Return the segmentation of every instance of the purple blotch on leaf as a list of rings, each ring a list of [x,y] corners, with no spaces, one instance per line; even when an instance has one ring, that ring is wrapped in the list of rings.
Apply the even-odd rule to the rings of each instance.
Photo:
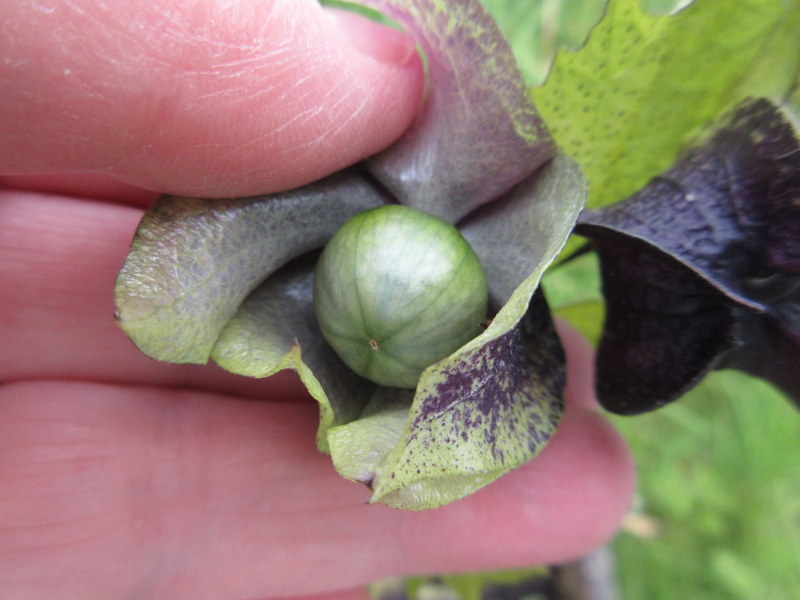
[[[436,385],[433,392],[421,400],[421,410],[412,424],[412,430],[446,413],[454,428],[453,434],[467,439],[476,434],[482,437],[495,456],[502,460],[503,450],[498,447],[496,432],[501,426],[513,431],[520,427],[525,429],[529,451],[533,451],[548,440],[554,427],[552,422],[543,422],[538,410],[529,410],[549,399],[551,411],[559,415],[563,407],[561,391],[565,383],[564,356],[544,297],[539,290],[534,297],[526,314],[516,327],[443,369],[445,379]]]

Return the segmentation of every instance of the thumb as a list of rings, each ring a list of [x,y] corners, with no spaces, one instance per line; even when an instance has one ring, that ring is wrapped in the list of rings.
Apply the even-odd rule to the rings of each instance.
[[[409,37],[351,14],[323,10],[315,0],[152,0],[148,2],[77,0],[71,2],[8,0],[0,6],[0,22],[6,23],[0,42],[0,173],[17,174],[52,172],[86,172],[106,174],[137,186],[175,194],[215,196],[243,196],[291,188],[324,176],[380,150],[399,136],[415,117],[423,82],[422,66]]]

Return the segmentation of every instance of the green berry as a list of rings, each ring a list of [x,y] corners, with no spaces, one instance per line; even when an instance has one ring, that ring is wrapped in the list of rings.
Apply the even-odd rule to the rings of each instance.
[[[314,289],[314,305],[319,325],[325,338],[349,367],[359,374],[381,385],[414,388],[423,369],[449,355],[481,332],[481,324],[486,316],[488,297],[486,277],[477,256],[455,227],[441,219],[413,209],[397,205],[387,205],[360,213],[345,223],[325,247],[316,269]]]

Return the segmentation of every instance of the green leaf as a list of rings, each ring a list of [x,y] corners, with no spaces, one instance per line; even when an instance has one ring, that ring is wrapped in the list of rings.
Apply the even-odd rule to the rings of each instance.
[[[162,197],[145,215],[136,233],[131,250],[117,279],[115,294],[119,324],[141,351],[154,358],[176,363],[206,363],[220,332],[244,299],[262,280],[293,258],[322,246],[341,224],[356,213],[383,204],[383,194],[357,171],[347,171],[291,192],[237,200]],[[325,219],[317,218],[322,211]]]
[[[371,486],[378,466],[384,459],[400,442],[408,421],[410,408],[414,394],[413,390],[398,388],[377,387],[359,418],[345,426],[335,426],[327,431],[327,439],[335,468],[344,477]]]
[[[780,103],[794,92],[796,93],[800,80],[800,6],[800,0],[784,0],[777,22],[761,42],[758,55],[736,93],[736,99],[751,96],[768,97]]]
[[[590,183],[590,207],[617,202],[644,186],[651,177],[667,169],[696,132],[746,96],[768,94],[784,96],[798,65],[797,41],[800,37],[800,2],[796,0],[699,0],[675,15],[662,17],[647,16],[636,0],[610,0],[605,17],[593,31],[585,47],[576,53],[560,52],[545,85],[533,91],[534,100],[559,146],[581,164]]]

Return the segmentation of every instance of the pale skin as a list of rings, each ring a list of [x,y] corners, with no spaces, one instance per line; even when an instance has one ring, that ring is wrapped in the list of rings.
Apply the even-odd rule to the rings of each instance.
[[[365,503],[367,489],[338,477],[328,459],[314,449],[317,408],[291,373],[260,381],[236,377],[213,367],[164,365],[142,356],[113,322],[113,282],[142,211],[161,192],[217,197],[281,191],[314,180],[390,145],[415,116],[423,73],[408,38],[353,17],[330,17],[313,2],[179,0],[38,2],[8,0],[0,6],[0,263],[0,586],[6,598],[251,600],[283,597],[362,598],[367,582],[393,575],[503,568],[576,558],[612,536],[630,501],[634,479],[628,450],[594,405],[590,349],[573,331],[561,328],[569,359],[567,413],[555,438],[539,457],[473,496],[436,511],[408,512]]]

